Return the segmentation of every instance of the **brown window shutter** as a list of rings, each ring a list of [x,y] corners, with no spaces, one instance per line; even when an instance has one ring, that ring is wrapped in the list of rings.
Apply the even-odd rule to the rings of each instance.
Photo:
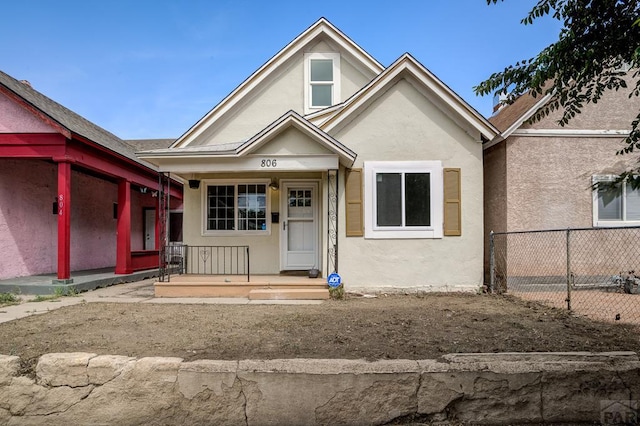
[[[460,168],[444,168],[444,236],[461,236],[461,173]]]
[[[362,169],[348,169],[346,172],[345,192],[346,208],[346,237],[361,237],[364,235],[363,228],[363,207],[362,184]]]

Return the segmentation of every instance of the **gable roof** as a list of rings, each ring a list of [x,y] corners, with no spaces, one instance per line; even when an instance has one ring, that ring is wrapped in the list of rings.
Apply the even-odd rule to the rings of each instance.
[[[32,88],[28,83],[19,81],[0,70],[0,86],[4,88],[40,113],[49,118],[63,133],[67,133],[67,137],[74,135],[84,138],[111,151],[148,168],[155,169],[152,165],[136,157],[134,148],[113,134],[91,122]]]
[[[409,54],[405,53],[367,85],[342,104],[332,110],[333,115],[320,124],[320,128],[327,132],[331,131],[366,107],[366,105],[387,87],[392,84],[400,77],[404,75],[412,75],[427,90],[436,96],[451,113],[480,133],[484,138],[491,140],[500,132],[477,111],[425,67]],[[312,115],[311,120],[322,118],[322,112]]]
[[[310,123],[297,113],[291,110],[236,149],[239,155],[249,154],[257,149],[272,137],[287,128],[294,127],[301,131],[326,148],[339,155],[341,161],[348,167],[352,165],[356,158],[357,154],[326,133]]]
[[[339,161],[349,167],[354,163],[357,154],[323,131],[314,126],[295,111],[289,111],[248,140],[243,142],[176,148],[167,148],[138,152],[139,156],[150,159],[173,158],[191,158],[207,156],[212,157],[242,157],[251,154],[279,134],[292,127],[302,132],[316,142],[338,155]]]
[[[326,18],[321,18],[287,45],[251,75],[179,138],[175,142],[172,147],[184,147],[193,141],[196,137],[233,107],[278,69],[280,65],[287,61],[315,39],[323,35],[328,37],[343,49],[358,60],[375,75],[379,74],[384,68],[381,64],[333,25]]]

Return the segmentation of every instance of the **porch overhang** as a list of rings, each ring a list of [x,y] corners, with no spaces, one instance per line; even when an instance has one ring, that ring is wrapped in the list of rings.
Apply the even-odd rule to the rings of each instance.
[[[243,156],[211,155],[202,154],[196,155],[176,155],[179,153],[172,153],[175,155],[156,157],[146,157],[147,161],[153,162],[163,172],[169,172],[180,175],[202,173],[231,172],[289,172],[312,171],[325,171],[339,168],[340,160],[338,154],[314,155],[247,155]]]
[[[328,134],[310,123],[294,111],[289,111],[248,140],[239,142],[162,149],[137,153],[139,157],[155,165],[163,172],[168,172],[177,174],[223,172],[271,172],[325,171],[338,169],[340,164],[349,169],[355,161],[357,154]],[[288,145],[272,152],[264,149],[292,128],[301,138],[286,141]],[[313,147],[301,148],[299,141],[310,141]]]

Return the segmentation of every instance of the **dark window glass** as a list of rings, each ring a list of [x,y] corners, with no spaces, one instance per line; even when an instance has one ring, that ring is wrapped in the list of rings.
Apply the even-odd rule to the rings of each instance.
[[[402,226],[402,204],[401,181],[402,175],[399,173],[376,173],[376,226]]]
[[[430,226],[430,175],[427,173],[405,173],[405,226]]]

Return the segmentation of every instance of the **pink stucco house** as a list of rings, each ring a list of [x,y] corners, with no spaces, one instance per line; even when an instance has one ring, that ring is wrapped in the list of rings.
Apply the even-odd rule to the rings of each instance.
[[[159,173],[154,166],[137,158],[134,153],[136,148],[38,92],[27,81],[19,81],[0,71],[0,279],[40,274],[56,273],[58,282],[72,282],[72,272],[100,268],[112,268],[117,274],[127,274],[137,270],[157,268],[161,236],[159,200],[171,199],[172,209],[181,206],[182,188],[176,181],[160,190]]]

